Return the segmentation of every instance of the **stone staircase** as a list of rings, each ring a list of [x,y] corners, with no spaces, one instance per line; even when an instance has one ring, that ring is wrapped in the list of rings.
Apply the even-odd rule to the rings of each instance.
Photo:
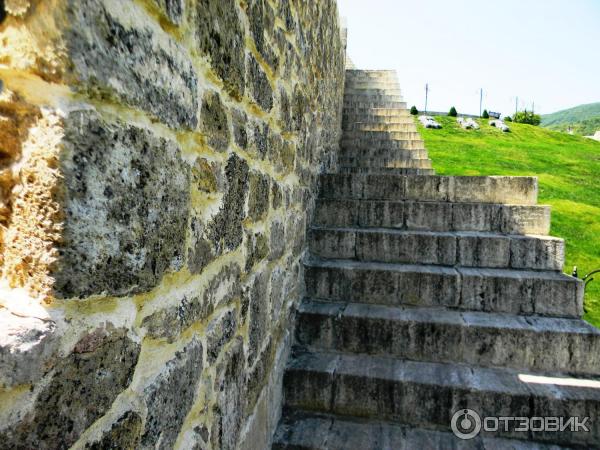
[[[339,158],[340,173],[383,173],[432,175],[434,173],[422,140],[403,100],[397,79],[394,71],[375,71],[347,70],[344,99],[343,120],[343,133]]]
[[[295,347],[284,377],[284,413],[273,440],[273,449],[501,449],[600,448],[600,332],[581,320],[583,296],[581,281],[563,274],[564,241],[549,236],[550,208],[537,205],[537,179],[529,177],[450,177],[433,175],[429,158],[402,100],[393,71],[349,71],[347,75],[340,173],[323,175],[313,225],[309,235],[310,257],[305,263],[306,297],[298,310]],[[589,432],[516,431],[514,425],[494,433],[481,433],[472,440],[460,440],[450,432],[453,414],[468,407],[484,417],[590,417]]]

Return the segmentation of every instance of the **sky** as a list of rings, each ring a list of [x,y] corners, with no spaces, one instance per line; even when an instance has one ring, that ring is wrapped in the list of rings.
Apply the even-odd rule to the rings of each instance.
[[[535,112],[545,114],[587,103],[600,102],[600,0],[338,0],[338,8],[348,27],[348,54],[358,69],[396,69],[405,101],[422,111],[425,101],[425,84],[429,84],[428,111],[447,111],[454,105],[460,113],[479,114],[480,89],[483,89],[483,108],[507,115],[514,114],[517,96],[520,109],[535,107]]]

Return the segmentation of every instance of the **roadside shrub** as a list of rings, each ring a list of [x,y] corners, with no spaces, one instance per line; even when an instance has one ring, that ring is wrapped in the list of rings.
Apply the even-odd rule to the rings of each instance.
[[[515,114],[513,118],[513,122],[519,123],[528,124],[536,126],[540,125],[541,121],[541,116],[530,111],[524,110],[525,111],[520,111]]]
[[[417,108],[413,105],[410,110],[410,114],[413,115],[418,115],[419,112]]]
[[[483,111],[482,118],[487,119],[489,119],[489,114],[487,110],[486,109]]]
[[[511,117],[509,116],[505,116],[503,120],[506,122],[511,122],[513,121]]]
[[[457,117],[458,114],[456,108],[453,106],[452,106],[449,111],[448,116],[453,117]]]

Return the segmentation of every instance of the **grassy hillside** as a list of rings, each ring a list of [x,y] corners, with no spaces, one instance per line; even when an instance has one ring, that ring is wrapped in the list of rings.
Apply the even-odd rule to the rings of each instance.
[[[584,135],[593,135],[596,131],[600,129],[600,102],[583,105],[542,116],[542,126],[550,128],[559,131],[566,131],[571,126],[575,134]]]
[[[600,142],[556,132],[533,126],[511,123],[511,133],[503,133],[487,124],[488,120],[481,120],[481,129],[477,131],[466,131],[461,129],[453,118],[445,117],[436,117],[443,126],[441,130],[425,129],[419,126],[434,167],[439,174],[458,175],[534,175],[539,177],[539,203],[552,205],[552,235],[566,239],[566,257],[565,272],[570,273],[574,265],[578,266],[580,276],[600,266]],[[600,275],[596,281],[589,284],[586,295],[587,320],[600,328]]]

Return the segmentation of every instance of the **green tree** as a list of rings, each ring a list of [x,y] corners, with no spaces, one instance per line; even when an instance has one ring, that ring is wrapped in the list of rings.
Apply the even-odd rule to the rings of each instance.
[[[410,114],[413,115],[418,115],[419,112],[417,108],[413,105],[410,110]]]
[[[541,116],[530,111],[525,110],[523,111],[519,111],[514,115],[513,120],[514,122],[519,123],[527,124],[536,126],[540,125],[541,121]]]
[[[503,120],[506,122],[511,122],[513,121],[511,117],[510,116],[506,116]]]
[[[489,114],[487,110],[486,109],[483,111],[482,118],[487,119],[489,119]]]
[[[458,114],[456,108],[453,106],[452,106],[449,111],[448,116],[453,117],[457,117]]]

